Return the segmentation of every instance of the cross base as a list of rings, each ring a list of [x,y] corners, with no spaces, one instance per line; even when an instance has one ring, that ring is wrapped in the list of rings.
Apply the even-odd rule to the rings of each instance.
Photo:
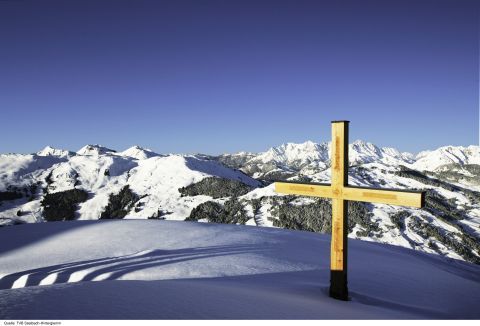
[[[330,297],[340,300],[347,301],[349,300],[348,294],[347,279],[347,275],[346,271],[339,271],[331,270],[330,289],[329,293]]]

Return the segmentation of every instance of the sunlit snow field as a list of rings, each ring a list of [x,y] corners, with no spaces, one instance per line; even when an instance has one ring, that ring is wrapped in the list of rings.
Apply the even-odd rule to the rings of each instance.
[[[110,221],[82,221],[39,223],[0,228],[0,318],[5,319],[131,319],[211,319],[222,318],[245,319],[303,319],[480,318],[480,266],[398,247],[349,239],[349,285],[351,300],[347,302],[333,300],[328,296],[330,236],[326,235],[270,228],[171,221],[114,220]]]

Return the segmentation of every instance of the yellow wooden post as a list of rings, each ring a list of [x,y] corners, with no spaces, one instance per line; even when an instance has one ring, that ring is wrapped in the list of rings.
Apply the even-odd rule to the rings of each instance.
[[[348,121],[332,121],[331,166],[331,184],[280,182],[275,182],[275,191],[281,193],[330,198],[332,199],[332,234],[330,266],[331,264],[330,296],[337,299],[348,300],[347,273],[347,264],[348,206],[348,200],[407,206],[420,208],[424,206],[425,192],[419,191],[413,191],[371,188],[348,186]]]
[[[348,184],[348,121],[332,121],[332,128],[331,159],[331,185],[332,191],[335,197],[332,200],[332,220],[331,257],[330,262],[331,268],[330,291],[330,296],[336,298],[344,300],[348,300],[347,275],[347,246],[348,224],[348,202],[343,199],[343,190]]]

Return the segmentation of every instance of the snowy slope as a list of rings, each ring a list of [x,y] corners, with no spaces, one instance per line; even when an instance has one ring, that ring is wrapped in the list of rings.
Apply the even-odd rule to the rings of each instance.
[[[328,298],[330,236],[306,232],[242,226],[166,221],[81,221],[22,225],[0,229],[0,237],[3,243],[0,252],[0,319],[249,319],[476,319],[480,318],[478,307],[480,300],[480,266],[416,252],[397,247],[349,239],[349,288],[352,301],[344,302]]]
[[[426,170],[433,171],[442,166],[443,165],[455,163],[458,164],[480,164],[480,146],[472,146],[474,145],[466,147],[460,146],[445,146],[432,151],[425,151],[421,152],[416,156],[416,160],[412,167],[418,170]]]
[[[41,219],[42,209],[40,205],[41,199],[45,192],[54,193],[74,189],[82,189],[89,193],[88,200],[80,204],[77,214],[78,219],[98,219],[108,203],[110,195],[118,193],[127,184],[141,199],[137,204],[143,208],[137,211],[132,210],[129,214],[130,218],[146,218],[156,215],[160,209],[169,213],[169,219],[185,219],[192,209],[211,198],[206,196],[191,198],[181,196],[178,189],[212,176],[240,181],[252,187],[258,187],[260,183],[241,172],[226,167],[218,162],[190,155],[174,155],[162,156],[136,146],[120,153],[97,145],[87,145],[72,156],[67,157],[61,156],[13,155],[1,155],[0,160],[0,191],[6,190],[9,185],[22,186],[39,185],[37,200],[30,201],[26,198],[8,202],[0,202],[0,224],[8,222],[21,211],[23,215],[19,219],[25,222],[34,222]]]
[[[182,197],[178,189],[200,181],[206,177],[213,176],[229,179],[238,180],[246,184],[254,187],[259,186],[259,182],[240,172],[232,170],[214,161],[203,160],[193,156],[170,155],[165,157],[154,157],[148,160],[140,161],[138,166],[130,171],[130,175],[128,182],[134,192],[142,196],[148,195],[141,200],[143,208],[140,212],[130,212],[129,217],[145,218],[145,216],[151,216],[158,211],[159,207],[169,212],[169,219],[183,220],[188,215],[193,208],[206,201],[211,198],[206,196]]]
[[[56,164],[67,161],[67,158],[63,157],[49,156],[41,156],[33,154],[24,155],[20,154],[0,154],[0,191],[5,190],[7,186],[12,184],[19,185],[31,183],[36,177],[44,171],[51,168]]]

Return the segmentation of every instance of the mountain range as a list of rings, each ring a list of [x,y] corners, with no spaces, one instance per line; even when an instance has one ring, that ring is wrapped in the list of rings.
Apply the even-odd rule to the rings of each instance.
[[[107,219],[115,218],[184,220],[278,227],[328,233],[331,228],[331,210],[328,199],[302,197],[276,194],[271,183],[276,180],[294,180],[308,182],[330,182],[330,144],[307,141],[301,144],[287,143],[260,153],[243,152],[216,156],[199,154],[193,155],[161,154],[136,146],[120,152],[98,145],[87,145],[75,152],[47,147],[34,154],[0,154],[0,225],[6,225],[47,221]],[[349,145],[349,184],[370,187],[427,190],[426,208],[416,209],[378,204],[349,202],[349,237],[401,246],[480,264],[480,146],[447,146],[415,155],[401,152],[393,148],[381,148],[370,143],[358,140]]]

